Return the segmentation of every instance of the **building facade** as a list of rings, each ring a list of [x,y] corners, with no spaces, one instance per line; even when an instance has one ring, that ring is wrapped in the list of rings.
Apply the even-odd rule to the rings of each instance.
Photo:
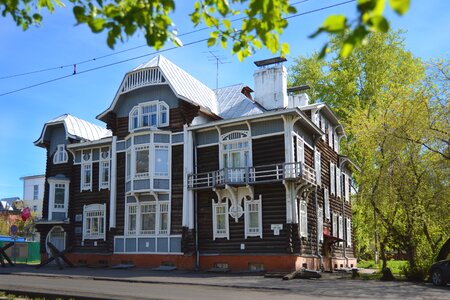
[[[30,211],[34,213],[38,219],[42,218],[43,203],[45,182],[45,175],[35,175],[31,176],[27,176],[20,178],[23,182],[23,199],[22,197],[23,204],[23,208],[28,207]]]
[[[180,269],[196,269],[227,268],[233,270],[290,270],[303,268],[332,270],[336,268],[357,266],[352,247],[351,208],[351,179],[352,165],[347,158],[339,154],[339,143],[345,133],[334,113],[325,103],[310,104],[303,87],[287,89],[287,74],[280,58],[256,62],[259,67],[254,74],[254,88],[241,84],[212,90],[161,55],[126,74],[110,106],[96,118],[106,123],[106,129],[69,115],[64,115],[46,123],[36,145],[47,149],[46,179],[42,220],[36,225],[41,234],[42,256],[47,256],[46,246],[48,241],[61,249],[69,249],[69,254],[74,264],[106,264],[131,263],[142,266],[173,265]]]

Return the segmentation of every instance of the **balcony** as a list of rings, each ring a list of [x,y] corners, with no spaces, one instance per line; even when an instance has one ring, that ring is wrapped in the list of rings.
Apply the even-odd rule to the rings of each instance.
[[[314,169],[300,162],[296,163],[283,163],[259,166],[236,168],[224,168],[219,170],[188,175],[188,188],[193,190],[225,187],[225,185],[236,186],[253,185],[258,184],[285,181],[304,181],[313,185],[316,185],[315,173]]]

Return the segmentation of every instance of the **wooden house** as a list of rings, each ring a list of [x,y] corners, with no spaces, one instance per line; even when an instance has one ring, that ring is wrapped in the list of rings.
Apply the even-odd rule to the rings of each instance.
[[[106,123],[106,129],[69,115],[64,115],[46,123],[36,145],[47,149],[47,159],[43,217],[37,226],[41,234],[42,257],[47,255],[46,243],[51,242],[60,249],[67,249],[74,264],[99,264],[110,265],[126,263],[150,267],[173,265],[180,269],[198,269],[225,268],[233,270],[290,270],[302,268],[331,270],[336,268],[357,266],[352,247],[351,206],[351,162],[339,153],[339,143],[345,133],[333,111],[324,103],[310,104],[303,87],[287,89],[287,73],[281,58],[256,62],[254,89],[242,84],[212,90],[161,55],[143,64],[126,74],[110,106],[96,118]]]

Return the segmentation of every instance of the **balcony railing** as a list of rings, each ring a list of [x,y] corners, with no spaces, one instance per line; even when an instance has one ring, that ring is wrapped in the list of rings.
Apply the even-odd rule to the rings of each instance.
[[[219,170],[188,175],[188,188],[193,189],[202,189],[218,187],[226,185],[250,185],[262,183],[276,182],[284,180],[298,181],[303,180],[311,184],[315,185],[315,170],[312,168],[300,162],[295,163],[283,163],[259,166],[236,168],[224,168]]]

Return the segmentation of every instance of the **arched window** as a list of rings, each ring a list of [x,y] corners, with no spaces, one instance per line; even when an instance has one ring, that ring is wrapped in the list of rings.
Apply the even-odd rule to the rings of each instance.
[[[132,131],[139,128],[169,126],[169,116],[168,112],[170,107],[164,102],[159,100],[149,102],[141,103],[133,108],[130,112],[129,117],[129,130]]]
[[[65,145],[63,144],[61,144],[57,146],[57,149],[54,155],[53,159],[53,163],[56,164],[67,163],[68,159],[68,155],[66,150],[65,149]]]
[[[222,161],[221,159],[222,167],[227,169],[228,175],[227,173],[228,181],[233,182],[239,182],[244,181],[245,177],[245,168],[251,166],[250,147],[250,140],[248,131],[232,131],[232,132],[222,135],[221,139]]]

